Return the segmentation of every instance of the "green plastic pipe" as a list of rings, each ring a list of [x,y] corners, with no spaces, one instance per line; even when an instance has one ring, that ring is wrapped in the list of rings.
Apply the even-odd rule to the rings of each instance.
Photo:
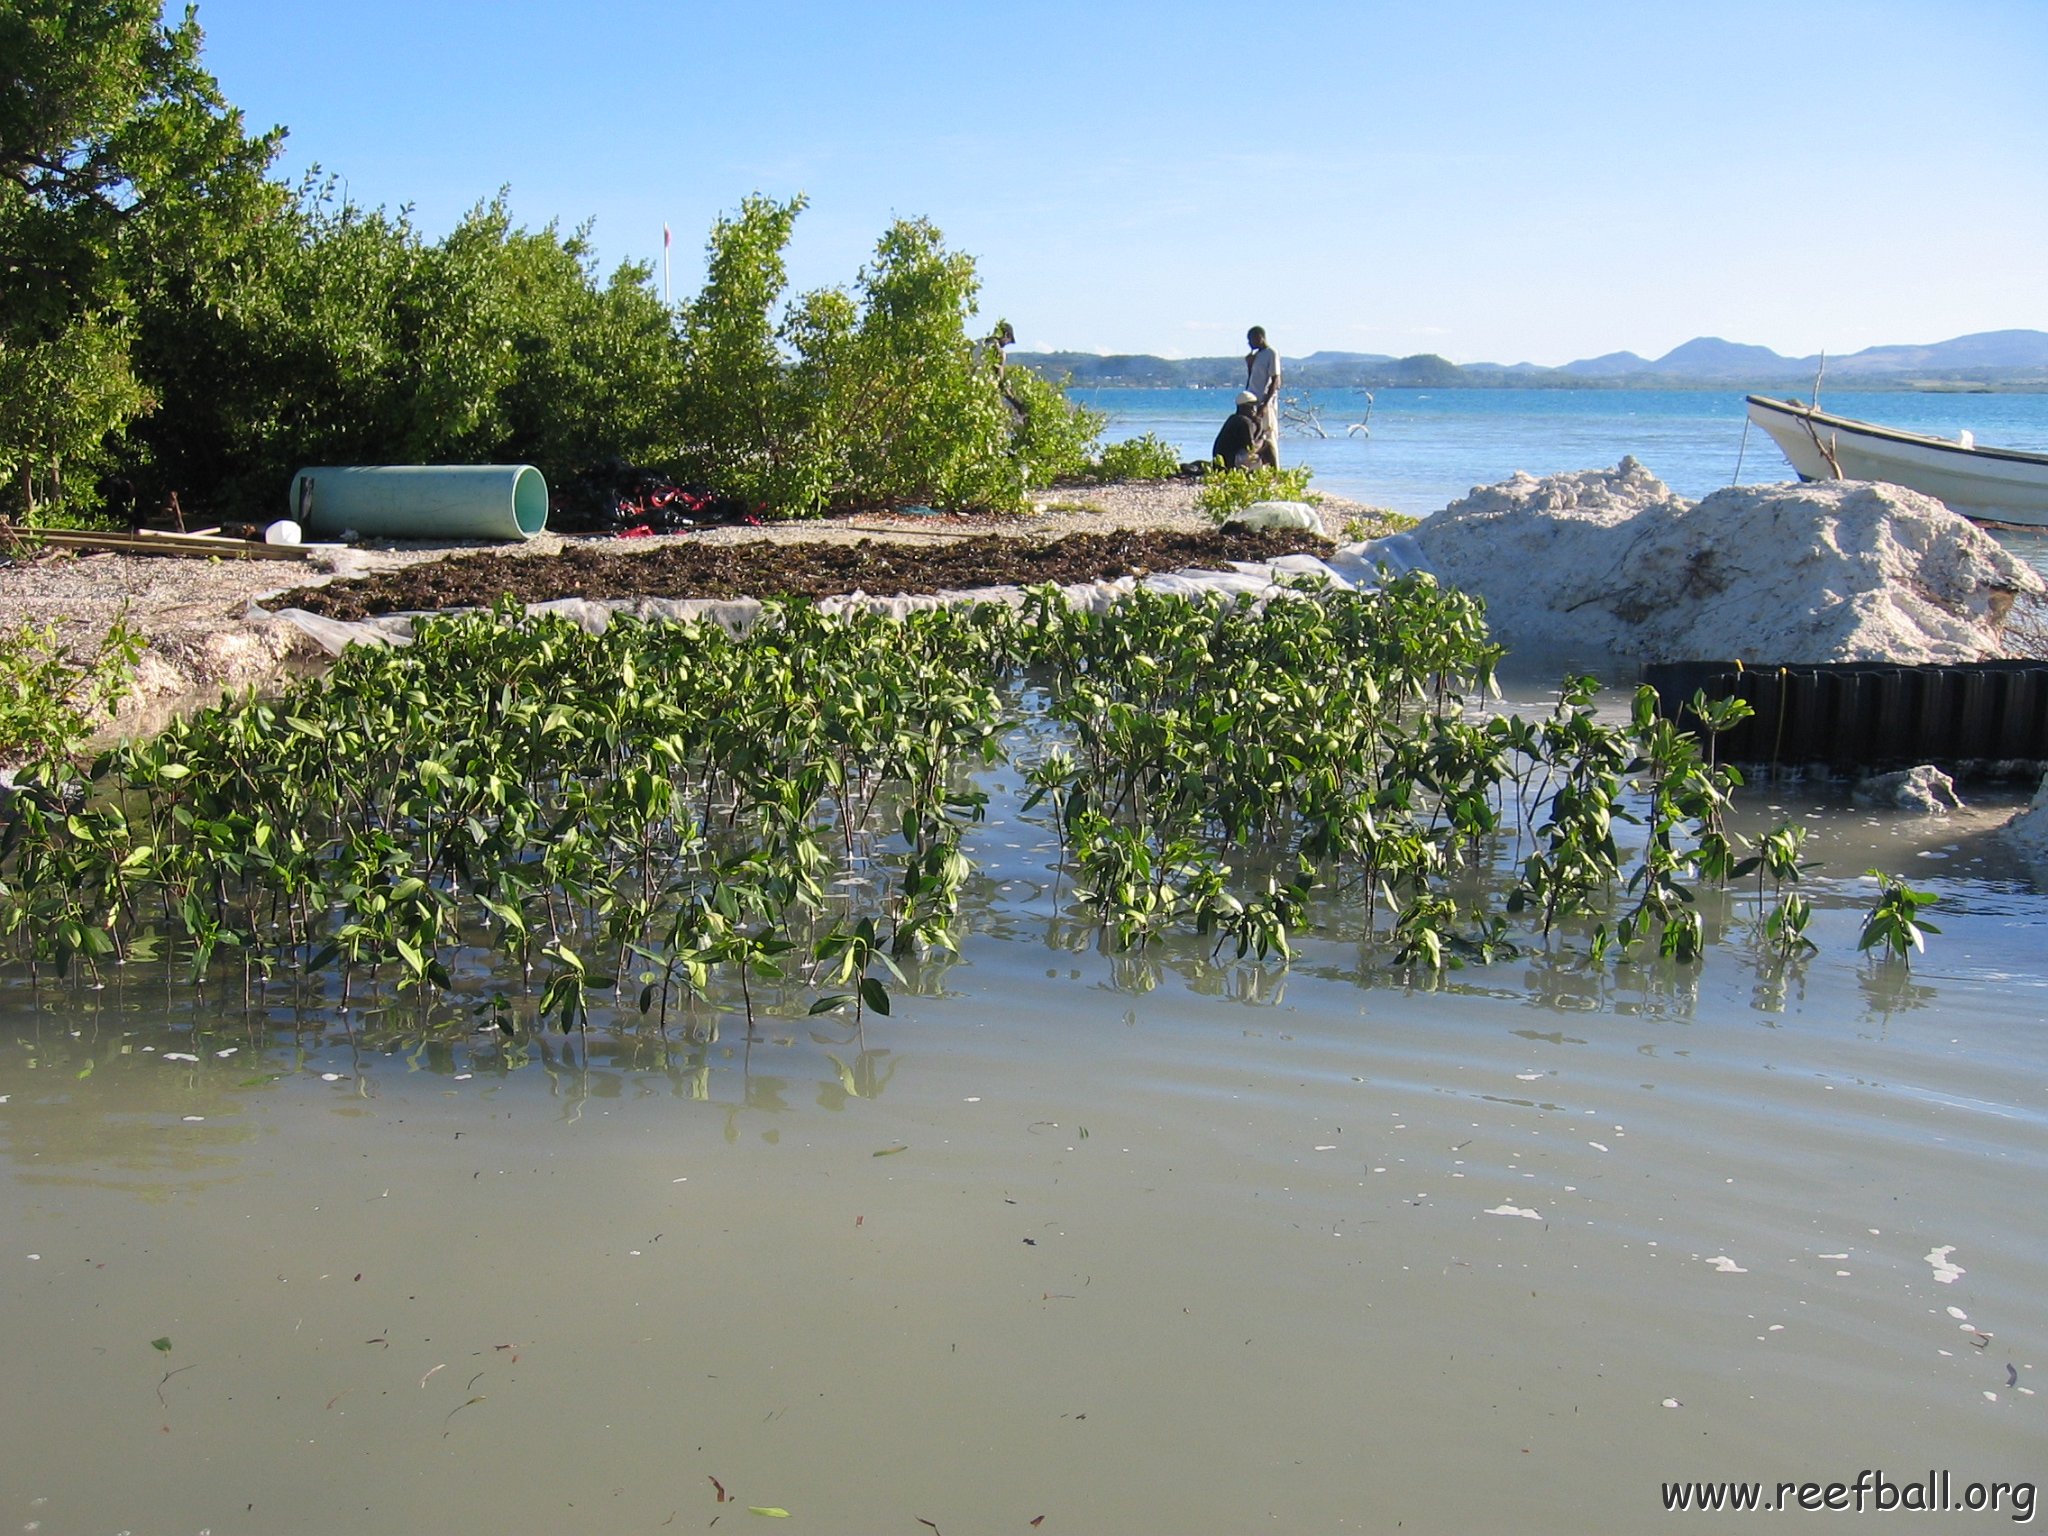
[[[307,533],[339,534],[346,531],[398,539],[482,539],[524,541],[545,530],[549,496],[542,473],[528,465],[466,465],[462,466],[334,466],[301,468],[292,478],[287,516],[297,521]]]

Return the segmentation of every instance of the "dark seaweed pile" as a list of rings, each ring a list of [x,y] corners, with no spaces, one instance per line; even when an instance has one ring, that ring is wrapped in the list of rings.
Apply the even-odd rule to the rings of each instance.
[[[271,608],[296,607],[344,621],[385,613],[488,606],[505,594],[529,603],[566,597],[625,598],[823,597],[858,590],[880,597],[1008,584],[1072,583],[1328,550],[1328,542],[1302,532],[1238,530],[1162,531],[1118,530],[1040,542],[1011,537],[978,537],[932,546],[868,540],[852,543],[667,544],[653,549],[595,544],[573,546],[557,556],[469,555],[287,592],[268,601]]]

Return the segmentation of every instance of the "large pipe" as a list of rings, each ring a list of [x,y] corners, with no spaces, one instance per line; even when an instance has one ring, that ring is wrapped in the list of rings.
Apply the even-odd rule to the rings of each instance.
[[[528,465],[302,467],[292,478],[288,513],[309,533],[355,533],[402,539],[487,539],[523,541],[545,530],[549,493],[540,471]]]

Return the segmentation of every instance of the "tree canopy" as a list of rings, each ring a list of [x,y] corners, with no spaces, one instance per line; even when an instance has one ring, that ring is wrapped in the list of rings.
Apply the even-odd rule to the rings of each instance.
[[[66,466],[88,473],[103,461],[107,440],[149,405],[151,395],[130,362],[136,308],[154,292],[180,284],[198,290],[215,283],[244,239],[283,205],[285,193],[265,176],[282,138],[282,129],[252,138],[199,61],[202,36],[193,10],[167,24],[155,0],[6,0],[0,7],[0,384],[0,471],[18,480],[21,499],[33,509],[40,483],[63,495]]]
[[[649,266],[630,262],[601,277],[586,229],[517,226],[502,189],[437,240],[422,235],[408,210],[363,209],[316,172],[294,190],[268,177],[284,130],[252,137],[202,65],[195,12],[167,22],[155,0],[0,0],[0,511],[92,511],[110,484],[146,512],[176,491],[188,508],[230,518],[271,516],[291,471],[306,463],[533,462],[556,484],[625,464],[681,476],[781,516],[894,500],[1014,508],[1027,487],[1082,467],[1101,421],[1017,369],[1005,383],[1000,347],[977,342],[975,264],[921,219],[894,223],[851,285],[788,296],[784,253],[805,199],[750,197],[712,229],[702,291],[672,309],[657,295]]]

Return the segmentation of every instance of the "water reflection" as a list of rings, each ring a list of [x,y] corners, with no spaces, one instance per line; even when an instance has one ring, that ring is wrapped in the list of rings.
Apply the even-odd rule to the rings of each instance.
[[[7,1041],[0,1067],[0,1153],[24,1183],[120,1189],[154,1202],[235,1179],[242,1150],[257,1136],[257,1128],[242,1117],[247,1092],[268,1086],[275,1074],[250,1075],[261,1059],[230,1047],[211,1057],[144,1044],[132,1036],[78,1033]]]
[[[1791,814],[1813,822],[1818,867],[1806,885],[1825,962],[1776,955],[1764,941],[1765,893],[1752,884],[1697,893],[1709,951],[1702,965],[1646,957],[1593,961],[1594,933],[1584,920],[1561,921],[1549,936],[1515,935],[1521,947],[1492,962],[1439,973],[1393,964],[1360,889],[1321,891],[1292,960],[1236,958],[1209,939],[1172,931],[1123,951],[1094,914],[1074,904],[1050,825],[1017,816],[1018,785],[1006,775],[992,781],[991,818],[971,834],[978,870],[961,891],[960,950],[907,966],[897,1006],[1022,989],[1012,1001],[1050,1013],[1071,1006],[1064,982],[1157,1005],[1179,996],[1269,1010],[1291,1008],[1290,982],[1299,979],[1462,1007],[1504,1003],[1544,1019],[1610,1017],[1692,1024],[1714,989],[1737,990],[1749,1017],[1774,1029],[1791,1013],[1818,1013],[1878,1026],[1974,997],[1987,987],[2048,988],[2031,959],[2043,904],[1981,834],[1995,814],[1916,819],[1850,809],[1841,785],[1780,783],[1740,797],[1735,820],[1752,835]],[[590,1029],[573,1035],[498,1025],[532,1016],[529,978],[491,971],[485,950],[449,954],[463,985],[460,999],[360,999],[354,1011],[338,1010],[333,977],[257,988],[249,1004],[175,985],[168,969],[114,973],[105,991],[0,978],[0,1027],[41,1053],[37,1092],[0,1107],[23,1160],[74,1165],[97,1150],[106,1169],[204,1171],[207,1148],[251,1133],[230,1124],[243,1096],[270,1080],[258,1074],[341,1067],[336,1089],[369,1099],[385,1061],[439,1079],[539,1085],[572,1121],[590,1104],[660,1096],[777,1118],[797,1092],[834,1111],[887,1093],[902,1061],[849,1025],[839,1035],[804,1024],[811,995],[801,966],[756,988],[751,1026],[736,992],[678,1006],[665,1026],[640,1012],[633,988],[594,1003]],[[1854,871],[1916,849],[1944,855],[1936,915],[1982,939],[1965,952],[1955,931],[1933,941],[1959,957],[1939,978],[1880,957],[1844,966],[1871,889]],[[66,1100],[42,1087],[65,1072],[134,1073],[143,1054],[153,1062],[148,1095],[123,1094],[122,1120],[60,1149]],[[228,1063],[241,1051],[241,1073],[207,1070],[181,1086],[161,1066],[168,1052]],[[1505,833],[1475,857],[1478,865],[1504,869],[1526,850]],[[168,1117],[194,1129],[167,1147],[149,1131]],[[1578,1034],[1536,1027],[1528,1039],[1578,1045]],[[1032,951],[1060,958],[1039,983],[1026,957]],[[50,1131],[27,1130],[24,1108],[53,1123]],[[1248,868],[1273,850],[1246,850],[1236,862]]]
[[[816,1100],[822,1109],[842,1111],[852,1099],[873,1100],[880,1097],[901,1064],[888,1049],[861,1049],[848,1062],[832,1051],[825,1052],[826,1059],[831,1062],[838,1074],[837,1082],[820,1084]]]
[[[1936,987],[1917,980],[1905,964],[1887,961],[1873,961],[1857,969],[1857,987],[1865,1005],[1865,1018],[1884,1024],[1895,1015],[1933,1007],[1941,1001],[1941,994]]]

